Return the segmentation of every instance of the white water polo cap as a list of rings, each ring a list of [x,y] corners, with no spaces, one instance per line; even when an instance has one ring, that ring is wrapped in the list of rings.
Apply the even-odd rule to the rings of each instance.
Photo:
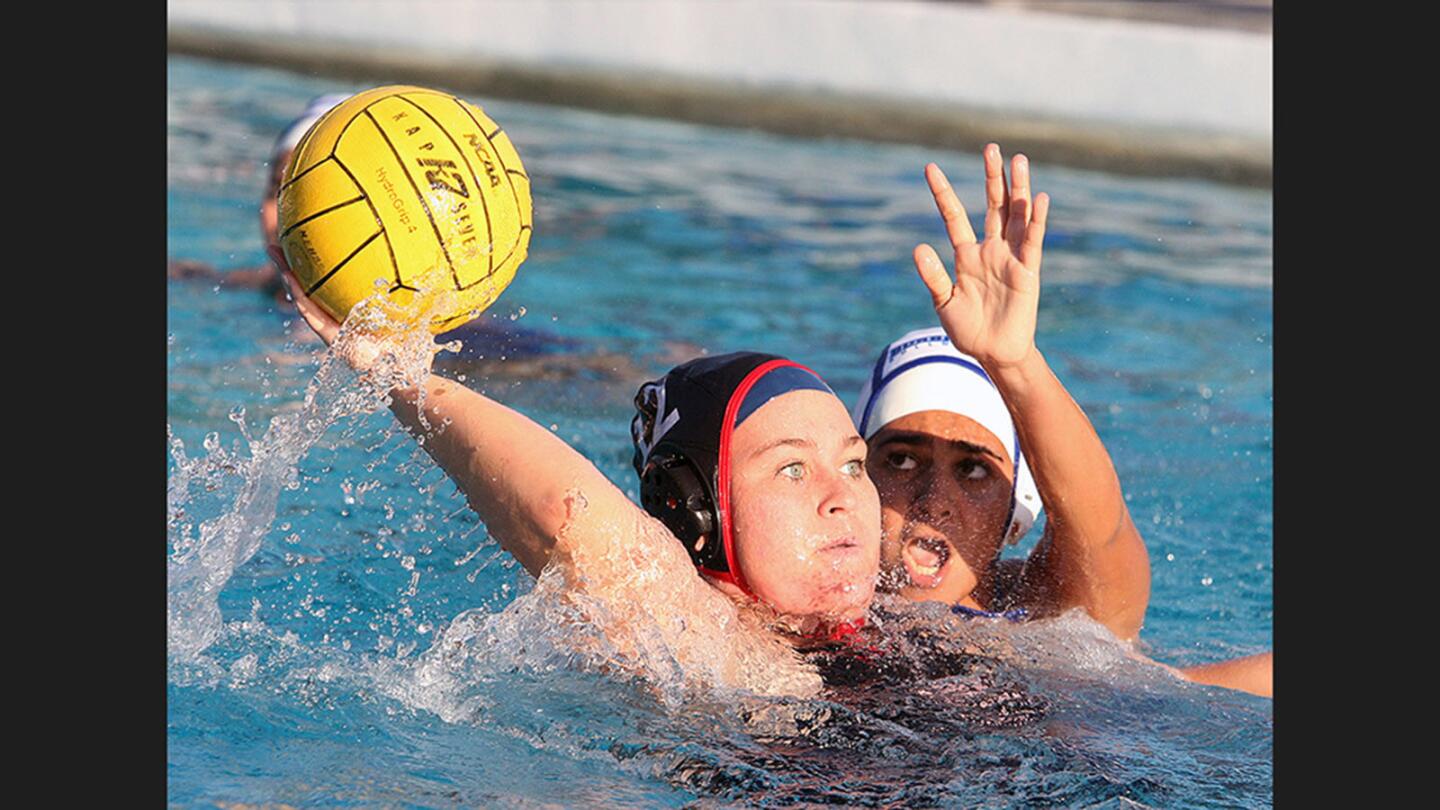
[[[313,98],[302,113],[290,123],[277,139],[271,155],[276,158],[293,150],[312,126],[326,113],[351,96],[344,94],[325,94]]]
[[[1016,543],[1031,527],[1043,509],[1035,481],[1020,447],[1018,434],[1002,396],[976,359],[955,349],[942,327],[914,330],[887,346],[860,392],[853,415],[858,431],[867,440],[888,423],[913,413],[931,410],[947,411],[971,418],[995,435],[1004,444],[1014,462],[1015,474],[1012,487],[1011,516],[1004,533],[1009,543]]]

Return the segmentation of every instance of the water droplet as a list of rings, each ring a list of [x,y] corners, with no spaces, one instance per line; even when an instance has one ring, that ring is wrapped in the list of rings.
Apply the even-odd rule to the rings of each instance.
[[[1167,561],[1173,562],[1176,556],[1172,553],[1167,553],[1166,558]]]
[[[1207,587],[1213,585],[1213,578],[1207,575],[1201,579],[1201,585]]]

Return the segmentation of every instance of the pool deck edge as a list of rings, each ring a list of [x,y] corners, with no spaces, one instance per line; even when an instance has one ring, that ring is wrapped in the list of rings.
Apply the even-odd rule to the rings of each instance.
[[[408,49],[366,48],[353,43],[322,43],[306,38],[173,22],[167,29],[167,50],[173,54],[282,67],[307,73],[351,79],[439,85],[455,91],[492,97],[759,130],[792,136],[853,138],[973,152],[993,140],[1010,152],[1024,151],[1037,164],[1060,165],[1132,175],[1203,178],[1231,184],[1270,188],[1273,180],[1271,141],[1259,137],[1223,132],[1196,132],[1133,124],[1084,122],[952,103],[935,103],[846,92],[790,88],[594,66],[541,65]]]

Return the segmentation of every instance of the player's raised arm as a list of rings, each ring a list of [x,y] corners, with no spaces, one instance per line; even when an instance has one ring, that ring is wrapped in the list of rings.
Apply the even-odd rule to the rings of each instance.
[[[568,541],[579,546],[609,542],[586,527],[632,527],[640,510],[585,458],[554,434],[523,415],[464,386],[430,374],[421,386],[392,392],[391,410],[460,488],[493,537],[536,577],[557,552],[557,541],[583,501],[585,517],[564,534]],[[327,344],[334,344],[341,325],[300,291],[280,251],[272,246],[271,254],[302,317]],[[373,363],[375,348],[361,341],[348,347],[347,362],[361,371]],[[574,559],[577,548],[562,549],[562,562]],[[682,554],[677,554],[677,566],[686,570]]]
[[[954,248],[955,276],[953,281],[933,248],[921,244],[913,254],[919,274],[929,290],[941,322],[956,347],[979,360],[1000,391],[1013,418],[1048,515],[1047,532],[1025,565],[1016,598],[1043,610],[1061,610],[1080,605],[1124,640],[1137,637],[1148,602],[1150,578],[1147,552],[1126,508],[1116,471],[1093,426],[1050,369],[1034,342],[1040,285],[1039,271],[1049,197],[1042,193],[1031,199],[1028,162],[1022,154],[1013,158],[1011,188],[1007,189],[999,146],[991,143],[985,150],[987,208],[984,240],[978,242],[956,194],[937,165],[926,166],[926,177]]]
[[[1240,690],[1264,697],[1274,697],[1273,672],[1273,652],[1266,652],[1240,658],[1208,664],[1191,666],[1178,670],[1182,677],[1194,682]]]

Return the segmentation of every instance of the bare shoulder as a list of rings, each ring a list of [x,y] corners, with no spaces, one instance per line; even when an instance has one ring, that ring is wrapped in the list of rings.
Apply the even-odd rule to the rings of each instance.
[[[660,523],[627,498],[613,484],[602,488],[573,488],[565,495],[565,519],[556,539],[554,557],[574,580],[572,585],[598,596],[614,593],[616,599],[630,599],[657,607],[674,599],[728,602],[701,579],[678,540]]]
[[[745,617],[733,601],[701,578],[679,540],[659,521],[628,500],[594,499],[572,492],[569,517],[556,546],[556,561],[564,565],[570,591],[604,616],[594,616],[617,651],[651,676],[670,671],[691,683],[738,688],[765,694],[814,695],[822,685],[815,670],[804,663],[790,646]],[[584,543],[573,540],[576,532],[587,537]]]

